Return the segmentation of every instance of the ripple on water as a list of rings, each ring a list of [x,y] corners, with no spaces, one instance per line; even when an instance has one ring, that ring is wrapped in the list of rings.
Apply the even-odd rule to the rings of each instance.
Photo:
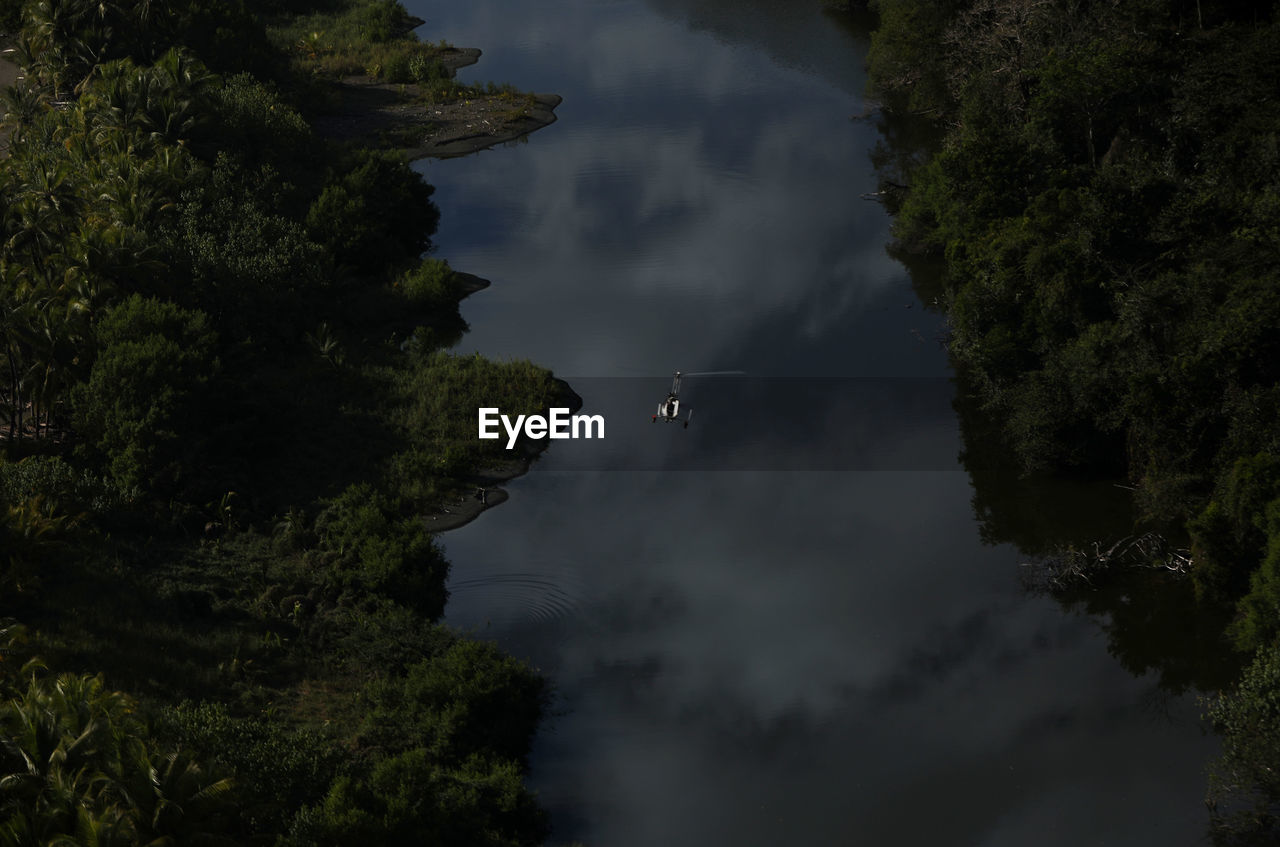
[[[525,571],[496,571],[485,573],[472,573],[463,578],[449,581],[448,588],[450,595],[445,619],[450,625],[464,629],[503,628],[526,623],[549,623],[576,615],[584,604],[582,586],[568,566],[535,572]]]

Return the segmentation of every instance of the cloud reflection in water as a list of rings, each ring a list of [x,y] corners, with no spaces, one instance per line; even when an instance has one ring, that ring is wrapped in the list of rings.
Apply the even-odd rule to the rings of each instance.
[[[708,396],[688,432],[648,424],[656,396],[617,387],[584,392],[612,421],[605,461],[556,447],[498,510],[443,539],[455,566],[449,622],[492,637],[549,672],[564,708],[537,743],[533,778],[560,829],[556,838],[612,847],[655,845],[914,844],[1046,845],[1196,843],[1202,831],[1200,764],[1213,744],[1196,736],[1194,702],[1174,699],[1165,715],[1142,708],[1151,687],[1111,661],[1097,623],[1020,593],[1015,550],[979,544],[968,477],[957,469],[957,428],[945,409],[891,416],[850,434],[847,409],[832,392],[807,395],[795,415],[735,417]],[[860,109],[859,57],[818,50],[808,58],[785,39],[818,39],[819,12],[773,1],[531,4],[410,4],[457,44],[477,43],[487,54],[468,79],[504,79],[565,95],[558,122],[523,144],[460,160],[422,165],[443,210],[439,255],[496,283],[463,305],[473,329],[461,349],[533,359],[571,377],[654,378],[659,395],[670,370],[742,368],[755,377],[946,377],[939,317],[922,310],[902,269],[883,252],[889,225],[879,205],[858,199],[875,185],[865,158],[874,130],[847,117]],[[882,471],[813,472],[855,434]]]

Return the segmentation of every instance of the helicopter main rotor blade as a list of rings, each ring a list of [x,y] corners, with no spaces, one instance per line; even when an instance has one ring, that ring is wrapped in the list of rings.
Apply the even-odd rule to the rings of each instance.
[[[684,373],[680,374],[684,377],[716,376],[723,375],[745,375],[747,372],[740,370],[726,370],[722,371],[709,371]]]

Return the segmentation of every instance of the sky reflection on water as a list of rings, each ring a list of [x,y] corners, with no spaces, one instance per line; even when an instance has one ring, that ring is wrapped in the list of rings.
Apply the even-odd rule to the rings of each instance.
[[[558,122],[521,144],[461,160],[424,163],[424,174],[438,186],[437,201],[446,212],[437,241],[452,264],[493,280],[495,287],[465,306],[473,330],[461,346],[494,355],[531,356],[568,376],[634,376],[731,367],[766,375],[939,373],[938,318],[920,314],[892,315],[914,301],[905,272],[883,252],[889,228],[880,208],[858,197],[875,186],[864,151],[875,139],[872,127],[848,120],[858,101],[797,71],[778,71],[751,52],[706,48],[710,40],[628,6],[637,22],[599,33],[588,29],[589,16],[567,15],[566,41],[587,50],[604,42],[590,64],[627,77],[619,86],[591,77],[566,80]],[[649,56],[733,65],[726,73],[677,68],[656,77],[611,57],[618,42],[645,44]],[[764,327],[785,333],[763,348],[740,343]],[[838,344],[828,355],[797,357],[820,339]],[[736,363],[718,361],[727,351],[741,357]],[[869,207],[862,216],[849,213],[855,203]],[[504,249],[495,252],[493,236],[500,231]],[[671,62],[650,59],[651,66],[666,69]]]
[[[1201,830],[1199,763],[1212,746],[1196,731],[1193,699],[1165,701],[1151,679],[1133,679],[1106,654],[1106,639],[1093,619],[1064,616],[1054,602],[1026,597],[1018,588],[1019,556],[1007,548],[982,548],[974,542],[967,477],[961,473],[562,473],[538,471],[514,484],[499,526],[474,525],[446,537],[450,553],[474,588],[454,591],[449,621],[494,637],[547,671],[559,686],[564,715],[554,720],[538,746],[533,782],[573,835],[595,844],[944,843],[1015,844],[1032,828],[1041,829],[1038,844],[1196,843]],[[510,570],[541,575],[561,593],[548,603],[535,584],[506,596],[484,590]]]
[[[600,845],[947,844],[1000,845],[1197,844],[1204,830],[1201,766],[1214,744],[1200,735],[1194,699],[1164,697],[1150,678],[1132,678],[1109,655],[1100,622],[1021,591],[1017,550],[980,543],[955,417],[949,414],[941,317],[918,301],[905,271],[884,252],[889,224],[880,205],[859,198],[875,186],[867,156],[875,130],[848,117],[862,110],[859,42],[812,6],[774,1],[489,3],[409,3],[429,23],[426,36],[486,50],[467,80],[500,80],[565,96],[558,122],[522,143],[461,160],[421,163],[443,213],[438,254],[495,284],[463,305],[472,329],[458,349],[535,360],[568,377],[608,420],[606,445],[556,445],[529,475],[511,483],[508,503],[443,539],[454,565],[448,622],[496,640],[545,670],[559,689],[559,710],[536,745],[532,782],[553,814],[558,840]],[[647,421],[675,370],[741,369],[784,386],[782,404],[762,410],[754,395],[734,395],[734,382],[687,384],[704,399],[689,431]],[[887,403],[852,454],[848,387],[867,377],[923,390],[921,404]]]

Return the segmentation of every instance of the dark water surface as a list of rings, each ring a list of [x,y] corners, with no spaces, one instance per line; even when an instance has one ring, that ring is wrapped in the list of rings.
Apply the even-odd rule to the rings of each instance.
[[[1203,766],[1216,744],[1201,732],[1195,696],[1161,689],[1156,672],[1135,676],[1109,653],[1110,616],[1073,611],[1024,590],[1017,547],[984,541],[971,478],[957,459],[962,449],[938,315],[885,249],[889,226],[881,205],[859,198],[876,187],[868,155],[877,130],[849,117],[862,111],[864,38],[811,2],[518,2],[410,3],[426,36],[486,51],[464,80],[505,82],[564,96],[557,123],[521,143],[459,160],[420,163],[442,210],[438,256],[495,284],[463,305],[472,328],[458,349],[535,360],[569,379],[607,426],[603,444],[558,442],[529,475],[510,483],[511,501],[443,539],[454,565],[448,622],[492,639],[546,671],[558,689],[557,710],[536,743],[531,782],[553,815],[555,842],[608,847],[667,845],[1192,845],[1203,840]],[[747,377],[689,378],[683,395],[696,413],[690,430],[649,422],[674,370],[746,370]],[[1073,509],[1126,523],[1116,498],[1085,492]],[[1049,543],[1057,516],[1040,514],[1037,543]]]

